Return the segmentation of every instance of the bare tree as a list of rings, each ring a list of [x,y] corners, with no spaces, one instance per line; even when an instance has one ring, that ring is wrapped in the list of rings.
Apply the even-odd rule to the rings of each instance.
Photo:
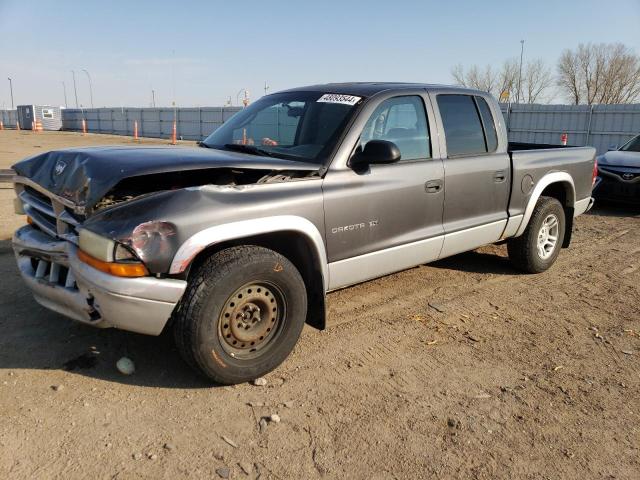
[[[505,61],[503,64],[500,74],[500,89],[498,98],[501,100],[508,101],[516,97],[517,83],[519,71],[519,66],[516,57]]]
[[[640,57],[627,47],[619,44],[580,44],[575,51],[565,49],[558,62],[557,69],[558,73],[557,84],[565,95],[575,104],[598,104],[631,103],[640,99]]]
[[[541,59],[537,59],[527,63],[524,73],[521,87],[524,91],[521,97],[525,103],[531,104],[540,101],[544,98],[546,91],[552,86],[553,82],[551,72]]]
[[[452,68],[451,73],[457,84],[467,87],[489,92],[494,94],[498,87],[498,73],[493,71],[490,65],[481,68],[476,65],[471,66],[466,72],[462,65],[459,64]]]
[[[577,54],[567,49],[563,51],[557,65],[558,75],[557,80],[557,84],[561,90],[570,100],[574,104],[579,104],[582,97],[582,90],[581,81],[578,64]]]
[[[513,100],[517,95],[517,90],[519,71],[519,64],[517,58],[512,58],[505,61],[500,70],[493,70],[490,65],[484,67],[472,66],[466,71],[462,65],[457,65],[450,71],[457,84],[476,89],[486,91],[503,101]],[[550,72],[542,60],[536,60],[526,64],[521,84],[521,93],[520,98],[527,103],[532,103],[541,99],[543,94],[552,84]]]

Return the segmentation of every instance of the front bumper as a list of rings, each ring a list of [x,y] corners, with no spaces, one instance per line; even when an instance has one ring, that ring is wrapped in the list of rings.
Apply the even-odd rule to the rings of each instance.
[[[593,196],[601,200],[607,200],[617,202],[636,204],[640,204],[640,177],[636,177],[636,179],[631,181],[626,181],[615,175],[608,172],[600,172],[593,189]]]
[[[77,247],[70,242],[56,239],[31,226],[25,226],[16,231],[13,237],[13,246],[21,276],[33,293],[36,300],[43,306],[80,322],[101,328],[112,327],[152,335],[160,334],[186,287],[186,281],[174,279],[160,279],[152,277],[130,278],[117,277],[103,273],[80,261],[77,256]]]

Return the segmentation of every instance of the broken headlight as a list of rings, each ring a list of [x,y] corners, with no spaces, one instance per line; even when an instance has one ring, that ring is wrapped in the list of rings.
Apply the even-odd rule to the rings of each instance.
[[[126,277],[138,277],[148,275],[147,269],[131,251],[125,246],[112,240],[85,229],[81,229],[79,233],[79,244],[78,257],[81,261],[102,272],[117,276]]]
[[[139,225],[135,228],[131,236],[130,246],[137,255],[143,260],[165,257],[173,252],[173,244],[176,233],[176,229],[174,224],[168,222],[158,221],[146,222]]]

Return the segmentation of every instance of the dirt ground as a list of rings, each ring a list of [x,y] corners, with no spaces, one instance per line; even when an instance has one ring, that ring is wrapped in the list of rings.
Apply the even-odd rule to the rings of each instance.
[[[420,478],[488,478],[640,479],[640,211],[620,208],[599,208],[577,220],[572,247],[563,251],[554,267],[542,275],[520,275],[509,266],[504,245],[488,247],[329,294],[329,328],[321,333],[307,327],[292,356],[267,378],[267,386],[211,387],[189,370],[179,357],[169,335],[149,337],[112,330],[98,330],[79,325],[37,306],[23,286],[15,267],[8,234],[20,221],[10,221],[12,193],[1,184],[0,331],[0,478],[220,478],[228,467],[230,478],[295,479],[332,478],[395,479]],[[17,146],[14,132],[0,132],[0,168],[30,153],[81,142],[99,144],[131,141],[123,137],[81,136],[74,134],[25,134]],[[136,374],[127,377],[118,373],[114,363],[125,354],[136,362]],[[282,420],[260,431],[259,420],[276,412]]]

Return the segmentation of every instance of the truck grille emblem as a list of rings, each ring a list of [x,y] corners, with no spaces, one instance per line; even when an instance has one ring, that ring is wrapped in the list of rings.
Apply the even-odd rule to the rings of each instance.
[[[62,174],[66,168],[67,164],[64,162],[60,160],[58,160],[55,165],[54,170],[55,175],[57,175],[57,176]]]
[[[622,174],[622,178],[625,180],[632,180],[634,178],[634,174],[632,173],[627,173],[629,172]]]

